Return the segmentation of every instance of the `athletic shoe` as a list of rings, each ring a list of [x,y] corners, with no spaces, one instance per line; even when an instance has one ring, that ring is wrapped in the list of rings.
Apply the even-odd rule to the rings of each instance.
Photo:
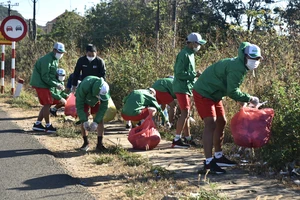
[[[46,126],[46,132],[49,133],[55,133],[56,132],[56,128],[53,127],[52,124],[48,126]]]
[[[183,142],[181,138],[180,139],[179,138],[176,142],[174,138],[173,140],[172,145],[171,147],[174,148],[189,148],[190,146],[190,145]]]
[[[54,111],[51,107],[50,109],[50,113],[55,117],[57,117],[57,110]]]
[[[82,151],[88,151],[89,149],[89,144],[84,143],[80,149]]]
[[[221,167],[217,165],[216,161],[214,159],[208,164],[207,165],[205,160],[204,163],[204,168],[207,173],[207,170],[209,170],[209,173],[212,174],[222,174],[226,173],[226,170],[222,169]]]
[[[102,152],[106,152],[107,150],[107,148],[102,144],[97,144],[96,149],[96,151]]]
[[[183,140],[185,140],[183,142],[190,145],[195,147],[198,146],[193,139],[193,137],[191,140],[187,140],[184,136]]]
[[[218,159],[214,157],[216,164],[221,167],[229,167],[237,165],[238,164],[234,161],[232,161],[228,159],[223,155],[222,157]]]
[[[126,129],[131,129],[131,126],[128,124],[126,124]]]
[[[37,125],[34,123],[32,130],[36,131],[40,131],[44,132],[46,129],[41,123]]]

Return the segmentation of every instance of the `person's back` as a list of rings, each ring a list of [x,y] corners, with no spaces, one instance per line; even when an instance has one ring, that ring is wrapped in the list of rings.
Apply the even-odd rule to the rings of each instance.
[[[220,101],[223,97],[227,96],[237,101],[242,101],[240,102],[248,101],[249,96],[241,92],[239,88],[240,85],[243,81],[248,71],[245,66],[244,61],[244,55],[243,50],[248,43],[242,43],[239,48],[238,53],[238,57],[233,58],[229,58],[223,59],[213,64],[204,70],[202,74],[198,79],[194,85],[194,90],[200,94],[204,97],[211,99],[215,101]]]
[[[54,80],[57,78],[55,77],[58,64],[58,59],[55,58],[55,54],[52,52],[50,52],[37,60],[34,66],[34,67],[30,81],[30,85],[34,87],[43,88],[49,88],[57,85],[57,83],[53,83],[53,79]]]
[[[154,100],[156,103],[156,99],[145,89],[138,89],[140,90],[135,90],[131,92],[128,96],[123,99],[124,103],[125,103],[122,109],[122,112],[129,116],[134,116],[140,113],[140,111],[146,107],[150,106],[154,106],[153,104]]]
[[[174,78],[166,77],[168,78],[162,78],[157,80],[151,87],[155,89],[157,91],[164,92],[168,92],[175,100],[176,98],[176,96],[173,91],[173,82]]]

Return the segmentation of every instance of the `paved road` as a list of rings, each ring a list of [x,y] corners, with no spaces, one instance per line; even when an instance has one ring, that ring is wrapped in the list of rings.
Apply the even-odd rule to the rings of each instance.
[[[31,135],[25,133],[18,127],[10,121],[5,112],[0,109],[0,188],[0,200],[31,200],[39,199],[48,200],[52,199],[59,200],[63,199],[66,200],[90,200],[94,198],[88,194],[84,187],[79,184],[80,180],[72,177],[56,162],[51,152],[47,150]]]

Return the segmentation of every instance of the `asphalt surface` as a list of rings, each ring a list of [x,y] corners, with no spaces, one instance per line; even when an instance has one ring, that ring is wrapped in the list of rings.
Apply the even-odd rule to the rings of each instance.
[[[61,165],[56,162],[51,152],[46,149],[30,134],[26,133],[11,121],[15,119],[10,119],[0,107],[0,189],[0,200],[36,200],[34,199],[53,200],[66,200],[70,199],[75,200],[89,200],[94,199],[80,183],[80,180],[71,176],[63,169]]]

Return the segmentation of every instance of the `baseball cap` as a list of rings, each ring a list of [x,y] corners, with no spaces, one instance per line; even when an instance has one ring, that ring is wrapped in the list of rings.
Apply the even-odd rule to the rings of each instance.
[[[251,44],[247,46],[246,47],[244,53],[248,55],[248,56],[252,58],[256,58],[259,57],[263,59],[263,57],[261,55],[261,50],[257,45]]]
[[[57,50],[58,52],[62,53],[66,53],[65,48],[63,43],[57,42],[55,43],[53,48]]]
[[[88,44],[86,47],[86,52],[96,52],[97,51],[96,47],[92,44]]]
[[[156,96],[156,92],[154,88],[147,88],[151,94],[152,93],[155,97]]]
[[[105,81],[100,88],[99,95],[100,100],[104,101],[108,101],[110,97],[109,90],[109,86]]]
[[[60,76],[65,76],[66,74],[65,70],[61,68],[58,68],[57,70],[57,74]]]
[[[195,42],[202,45],[205,44],[206,44],[206,40],[203,40],[200,34],[198,33],[192,32],[194,33],[189,34],[187,37],[187,42]]]

